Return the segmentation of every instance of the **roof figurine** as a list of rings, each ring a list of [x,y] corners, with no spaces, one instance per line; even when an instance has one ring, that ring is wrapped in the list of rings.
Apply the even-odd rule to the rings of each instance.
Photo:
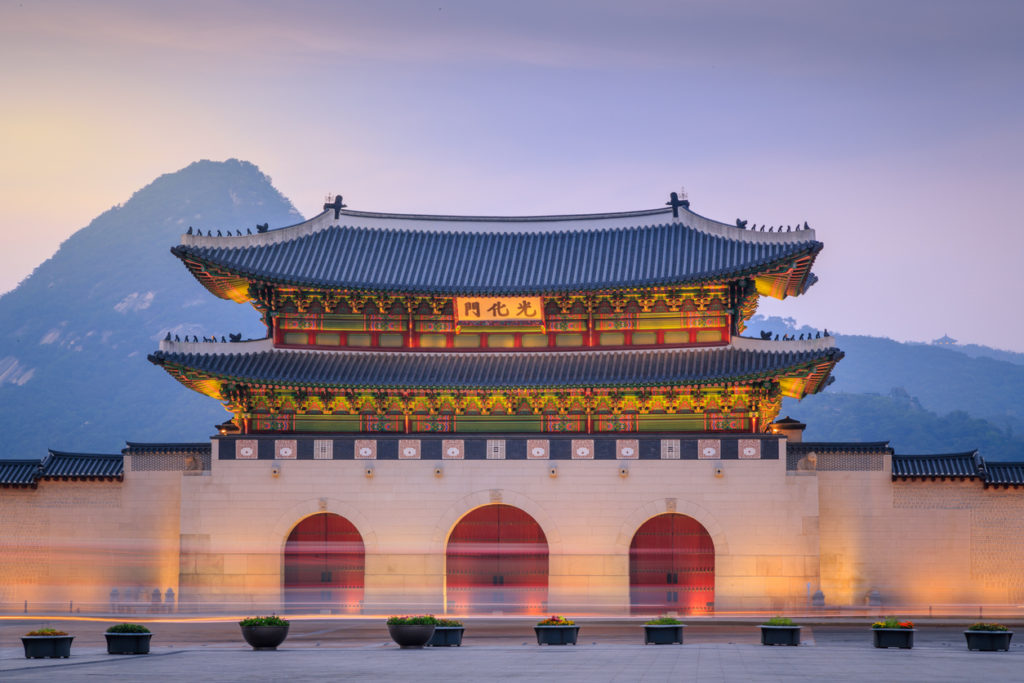
[[[325,203],[323,207],[325,211],[330,210],[334,210],[334,219],[338,221],[342,209],[347,206],[343,203],[343,197],[340,194],[335,196],[333,202]]]

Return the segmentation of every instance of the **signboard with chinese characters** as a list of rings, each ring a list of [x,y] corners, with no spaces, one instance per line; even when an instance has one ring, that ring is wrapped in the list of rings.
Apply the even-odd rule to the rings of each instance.
[[[459,325],[506,323],[543,325],[544,317],[541,297],[479,297],[465,298],[459,297],[454,300],[455,317]]]

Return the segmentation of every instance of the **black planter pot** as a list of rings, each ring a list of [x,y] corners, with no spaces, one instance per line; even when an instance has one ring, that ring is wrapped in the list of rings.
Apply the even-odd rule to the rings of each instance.
[[[428,643],[428,646],[437,647],[461,646],[464,631],[464,627],[460,626],[436,626],[432,637]]]
[[[778,626],[768,625],[761,625],[761,641],[762,645],[771,646],[777,645],[786,646],[799,646],[801,637],[801,627],[797,625],[782,625]]]
[[[150,651],[150,643],[153,633],[105,633],[108,654],[117,655],[133,655],[148,654]]]
[[[287,637],[290,625],[284,626],[241,626],[242,635],[248,644],[255,650],[275,650]]]
[[[912,649],[913,647],[915,629],[885,628],[872,628],[874,648],[889,648]]]
[[[677,625],[668,624],[666,625],[644,625],[644,644],[683,644],[683,633],[684,625],[681,624]]]
[[[434,634],[436,627],[432,624],[389,624],[388,629],[392,640],[403,649],[422,648],[430,641]]]
[[[61,636],[21,636],[26,658],[69,658],[71,644],[74,637],[69,635]]]
[[[557,625],[541,626],[539,625],[534,627],[537,639],[538,645],[562,645],[571,644],[576,645],[580,626],[575,625],[567,626]]]
[[[1013,633],[1012,631],[978,631],[966,630],[964,633],[969,650],[988,651],[1008,651]]]

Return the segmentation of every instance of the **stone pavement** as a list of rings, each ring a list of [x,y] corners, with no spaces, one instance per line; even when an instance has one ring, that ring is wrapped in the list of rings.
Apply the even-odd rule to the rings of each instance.
[[[582,620],[579,646],[538,647],[532,635],[532,619],[468,619],[464,647],[400,650],[388,639],[381,619],[323,619],[293,620],[289,637],[277,652],[254,652],[242,641],[236,623],[221,621],[178,621],[148,624],[155,633],[150,656],[114,656],[106,655],[102,634],[111,621],[48,621],[44,624],[76,634],[70,660],[26,660],[17,636],[43,624],[40,620],[0,620],[0,681],[159,680],[238,681],[372,680],[467,681],[556,679],[566,681],[896,681],[1024,680],[1024,644],[1015,642],[1008,653],[968,652],[959,625],[920,624],[914,650],[881,650],[870,647],[870,636],[863,622],[804,625],[802,647],[760,647],[755,622],[690,621],[682,646],[643,646],[639,620]]]

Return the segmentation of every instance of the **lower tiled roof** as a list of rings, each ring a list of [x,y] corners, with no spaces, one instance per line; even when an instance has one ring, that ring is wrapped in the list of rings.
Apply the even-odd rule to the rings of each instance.
[[[931,478],[935,477],[968,479],[984,478],[984,462],[976,451],[962,453],[935,455],[894,455],[892,459],[892,478]]]
[[[121,450],[123,455],[151,454],[156,453],[163,454],[168,453],[198,455],[211,453],[211,447],[210,442],[189,442],[175,443],[171,442],[149,443],[132,442],[128,441],[125,448]]]
[[[124,471],[123,455],[69,453],[51,450],[49,456],[43,461],[40,477],[44,479],[57,478],[90,478],[113,479],[123,477]]]
[[[325,352],[276,349],[251,353],[180,353],[159,351],[149,356],[151,362],[164,366],[172,365],[226,380],[320,387],[389,388],[475,387],[520,388],[649,386],[668,384],[708,384],[720,381],[738,381],[762,379],[821,363],[838,361],[844,354],[834,347],[780,351],[764,351],[730,346],[706,349],[667,349],[606,351],[507,353],[432,353],[351,351]]]
[[[0,486],[9,487],[34,487],[39,475],[41,464],[41,460],[14,460],[0,459]]]
[[[1019,486],[1024,485],[1024,462],[999,462],[985,461],[986,478],[985,481],[986,485],[999,486]]]
[[[787,453],[798,454],[819,453],[892,453],[888,440],[879,442],[793,442],[787,443]]]

